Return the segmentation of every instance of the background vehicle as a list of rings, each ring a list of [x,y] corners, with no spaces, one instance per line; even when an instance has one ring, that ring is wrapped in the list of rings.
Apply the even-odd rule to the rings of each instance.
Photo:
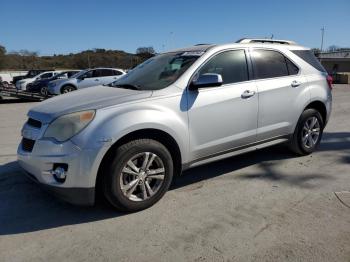
[[[97,68],[95,69],[90,69],[84,70],[79,73],[73,77],[68,79],[62,80],[58,80],[50,82],[48,88],[50,94],[56,95],[70,92],[75,90],[89,87],[98,85],[102,85],[110,83],[121,77],[122,75],[126,74],[122,69],[106,68]]]
[[[332,103],[331,80],[311,51],[290,41],[258,39],[245,39],[236,43],[221,45],[202,45],[161,54],[146,61],[132,70],[124,77],[103,88],[98,86],[45,101],[30,110],[28,114],[29,118],[22,131],[23,139],[18,149],[19,164],[36,180],[71,202],[82,204],[93,204],[96,190],[98,187],[112,205],[122,210],[134,211],[146,208],[157,202],[165,193],[169,187],[173,177],[185,169],[256,149],[282,143],[288,143],[293,151],[300,155],[311,154],[320,142],[324,128],[330,116]]]
[[[27,73],[27,74],[19,76],[14,76],[12,82],[14,84],[15,84],[20,80],[29,78],[33,78],[41,73],[49,71],[53,71],[52,70],[40,69],[32,69],[34,70],[29,70]]]
[[[48,79],[60,73],[60,71],[48,71],[50,72],[45,72],[41,73],[38,75],[32,78],[28,78],[20,80],[16,82],[16,89],[19,90],[26,91],[27,89],[27,85],[36,81],[44,79]]]
[[[67,71],[64,71],[50,78],[45,78],[34,81],[34,82],[27,85],[27,91],[35,93],[39,93],[45,96],[48,94],[48,85],[51,81],[59,79],[67,79],[81,71],[79,70],[71,70]]]

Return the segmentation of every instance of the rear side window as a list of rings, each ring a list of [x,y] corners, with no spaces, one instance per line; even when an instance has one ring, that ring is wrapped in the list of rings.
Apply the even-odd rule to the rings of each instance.
[[[269,50],[255,50],[251,53],[254,63],[255,79],[272,78],[276,77],[289,76],[288,69],[285,58],[281,53],[275,51]]]
[[[306,62],[312,66],[316,69],[322,72],[327,72],[315,56],[310,50],[292,50],[292,52],[298,56]]]
[[[122,75],[122,72],[121,72],[117,70],[112,70],[113,72],[112,71],[113,75],[118,75],[116,76],[121,75]]]
[[[244,50],[234,50],[230,51],[226,51],[219,54],[215,56],[199,70],[199,76],[208,73],[213,73],[220,74],[223,80],[223,84],[227,84],[245,81],[249,80],[248,79],[248,71],[246,58]]]
[[[111,76],[113,75],[113,71],[110,69],[102,69],[98,70],[100,71],[100,76],[103,77]]]

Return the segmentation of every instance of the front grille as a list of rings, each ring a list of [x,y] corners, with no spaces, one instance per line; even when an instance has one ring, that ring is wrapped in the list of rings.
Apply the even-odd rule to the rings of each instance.
[[[27,139],[28,138],[23,138],[22,141],[22,148],[23,150],[28,152],[32,152],[35,142],[35,140]]]
[[[33,127],[41,129],[40,128],[42,127],[42,123],[40,121],[30,118],[27,120],[27,123],[28,125]]]

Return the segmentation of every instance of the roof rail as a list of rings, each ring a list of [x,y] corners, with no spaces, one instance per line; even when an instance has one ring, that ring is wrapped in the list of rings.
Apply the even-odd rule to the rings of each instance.
[[[284,40],[266,39],[261,39],[247,38],[243,38],[235,42],[238,43],[260,43],[277,44],[294,45],[296,45],[296,42],[292,41]]]

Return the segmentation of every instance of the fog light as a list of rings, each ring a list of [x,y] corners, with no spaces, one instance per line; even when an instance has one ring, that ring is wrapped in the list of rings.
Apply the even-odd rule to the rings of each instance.
[[[56,167],[55,169],[51,171],[51,173],[54,177],[56,181],[62,183],[66,180],[66,176],[67,176],[65,168],[61,167]]]

